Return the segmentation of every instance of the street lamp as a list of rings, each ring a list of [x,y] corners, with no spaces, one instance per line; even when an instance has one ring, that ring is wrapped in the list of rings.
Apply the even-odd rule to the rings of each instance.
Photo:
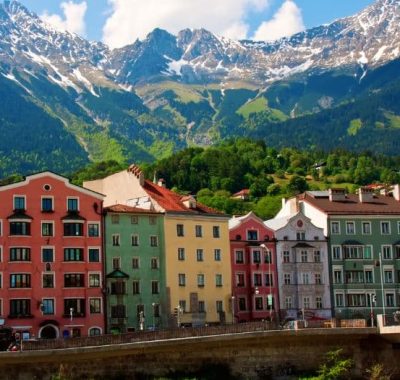
[[[145,323],[144,316],[144,312],[142,311],[140,311],[139,316],[139,327],[142,332],[144,329],[144,321]]]

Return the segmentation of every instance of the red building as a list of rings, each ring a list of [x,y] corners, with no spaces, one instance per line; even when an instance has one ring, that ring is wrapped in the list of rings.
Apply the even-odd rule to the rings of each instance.
[[[1,251],[0,274],[0,313],[6,324],[22,334],[25,339],[33,337],[47,338],[93,335],[104,332],[103,298],[102,291],[102,271],[103,267],[101,227],[102,195],[71,184],[66,178],[50,172],[44,172],[26,177],[24,181],[0,187],[0,247]]]
[[[264,225],[263,221],[251,212],[244,216],[231,219],[229,223],[231,252],[232,280],[232,304],[235,317],[235,321],[240,322],[259,320],[272,320],[279,315],[277,308],[279,307],[277,283],[276,256],[274,233]]]

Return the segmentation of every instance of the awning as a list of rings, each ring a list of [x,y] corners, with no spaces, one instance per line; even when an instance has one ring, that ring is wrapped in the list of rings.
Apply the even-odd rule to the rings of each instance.
[[[121,278],[129,278],[129,275],[122,271],[118,269],[117,269],[112,272],[106,275],[107,278],[112,278],[116,279]]]

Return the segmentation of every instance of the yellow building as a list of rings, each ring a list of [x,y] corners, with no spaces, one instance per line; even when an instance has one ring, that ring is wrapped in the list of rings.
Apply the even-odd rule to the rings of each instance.
[[[131,165],[127,170],[110,176],[101,180],[85,182],[84,187],[106,195],[104,206],[120,203],[130,206],[139,207],[164,213],[165,271],[166,276],[167,310],[161,312],[167,313],[172,324],[201,325],[219,323],[232,323],[231,292],[231,268],[228,221],[229,217],[198,203],[192,196],[182,196],[165,188],[162,182],[158,184],[145,180],[143,174],[137,166]]]

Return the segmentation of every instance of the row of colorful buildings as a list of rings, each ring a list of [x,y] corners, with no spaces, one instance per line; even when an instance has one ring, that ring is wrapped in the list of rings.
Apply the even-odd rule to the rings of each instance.
[[[191,196],[182,196],[167,189],[162,179],[157,184],[145,179],[139,167],[132,165],[128,169],[99,180],[85,182],[82,187],[75,186],[63,177],[47,171],[29,176],[24,181],[0,187],[0,322],[22,333],[24,338],[49,338],[92,335],[186,325],[194,326],[264,320],[347,318],[371,318],[371,313],[394,312],[400,302],[400,188],[396,185],[391,194],[377,195],[367,189],[360,189],[359,195],[348,195],[342,190],[309,192],[283,202],[281,210],[275,218],[264,222],[252,213],[233,218],[200,204]]]

